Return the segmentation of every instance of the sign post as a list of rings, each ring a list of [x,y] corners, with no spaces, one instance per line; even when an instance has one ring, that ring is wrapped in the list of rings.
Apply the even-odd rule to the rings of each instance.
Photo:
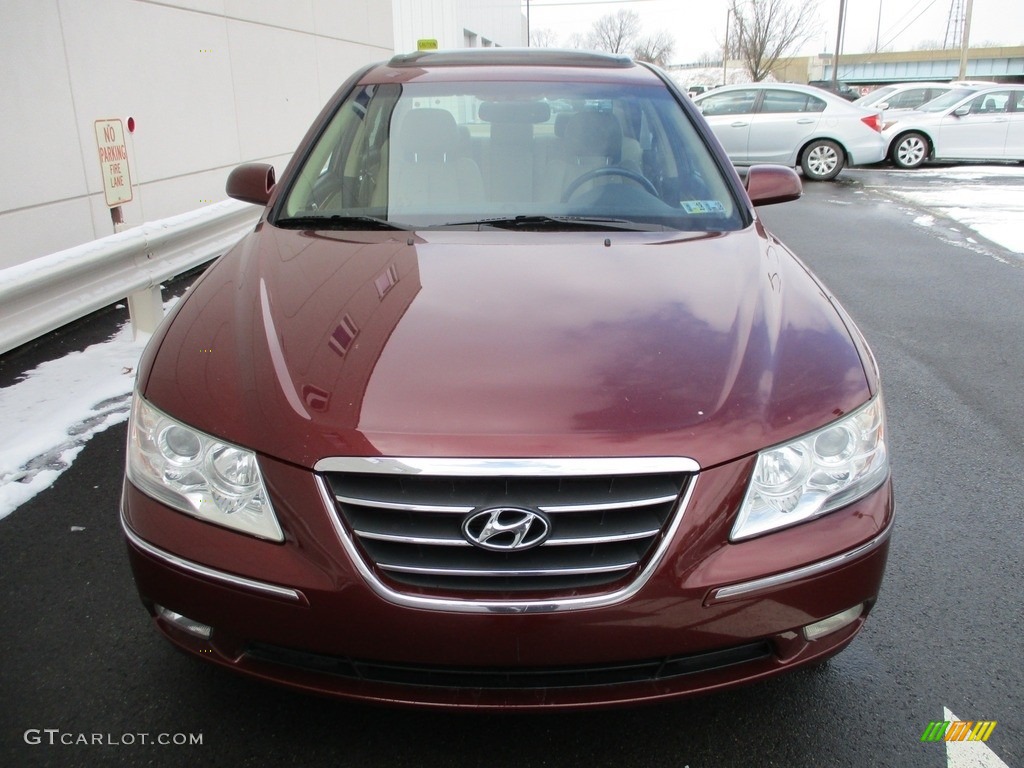
[[[110,209],[115,232],[122,231],[124,220],[121,205],[133,199],[132,187],[124,128],[120,118],[99,120],[94,123],[97,146],[106,203]],[[135,338],[151,334],[163,317],[161,289],[158,285],[137,292],[127,297],[129,312]]]

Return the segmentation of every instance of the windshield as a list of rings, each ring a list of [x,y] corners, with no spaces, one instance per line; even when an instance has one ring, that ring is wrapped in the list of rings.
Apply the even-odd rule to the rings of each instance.
[[[678,103],[665,87],[584,83],[513,82],[434,82],[359,86],[341,106],[305,160],[274,217],[276,226],[303,228],[460,228],[514,226],[518,229],[631,229],[717,231],[742,228],[745,218],[708,149]]]
[[[881,102],[887,96],[896,90],[896,86],[885,86],[877,89],[853,101],[853,105],[868,106]]]
[[[925,104],[917,107],[917,111],[930,112],[941,112],[954,106],[960,101],[975,92],[977,89],[969,88],[958,88],[947,92]]]

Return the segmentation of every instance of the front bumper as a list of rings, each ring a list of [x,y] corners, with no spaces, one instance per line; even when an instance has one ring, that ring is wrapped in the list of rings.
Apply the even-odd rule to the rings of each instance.
[[[397,604],[371,587],[347,554],[313,474],[285,464],[262,463],[287,540],[276,545],[206,524],[166,508],[125,483],[121,518],[137,586],[159,629],[175,644],[197,656],[248,675],[307,691],[386,703],[441,707],[541,709],[580,708],[661,700],[722,689],[763,679],[827,658],[845,647],[860,629],[877,596],[886,562],[893,507],[890,482],[851,506],[814,521],[739,544],[727,543],[729,526],[750,468],[747,460],[701,472],[683,522],[650,580],[620,603],[585,609],[470,613]],[[808,642],[802,628],[858,605],[863,611],[837,630]],[[177,614],[210,628],[209,638],[189,631],[169,618]]]

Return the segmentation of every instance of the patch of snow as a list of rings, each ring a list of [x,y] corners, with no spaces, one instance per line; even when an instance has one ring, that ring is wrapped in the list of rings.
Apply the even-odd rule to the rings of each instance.
[[[915,173],[915,181],[919,174],[928,185],[919,187],[887,187],[888,194],[957,221],[981,236],[1014,252],[1024,254],[1024,169],[1017,167],[985,166],[983,170],[977,168],[953,168]],[[993,177],[1006,177],[1005,182],[985,183]],[[929,177],[939,178],[940,183],[929,183]],[[1012,183],[1011,179],[1018,179],[1020,183]],[[918,218],[915,223],[924,223]]]
[[[133,340],[130,324],[125,323],[110,340],[47,362],[28,372],[20,382],[0,390],[0,424],[4,425],[5,438],[0,447],[0,519],[51,485],[68,468],[91,437],[127,419],[136,370],[144,344]]]

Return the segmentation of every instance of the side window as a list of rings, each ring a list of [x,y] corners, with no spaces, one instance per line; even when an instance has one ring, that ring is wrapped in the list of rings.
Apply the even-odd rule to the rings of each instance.
[[[808,96],[801,93],[771,89],[767,89],[764,93],[764,97],[759,110],[762,113],[794,113],[806,111]]]
[[[741,90],[715,94],[701,100],[699,106],[705,116],[745,114],[752,112],[757,93],[755,90]]]
[[[759,111],[763,113],[779,114],[786,113],[820,112],[824,110],[825,106],[824,100],[802,93],[781,90],[767,89]]]
[[[1009,91],[993,92],[980,95],[971,101],[970,113],[974,114],[981,114],[1004,113],[1008,110],[1010,95]]]
[[[889,107],[895,109],[902,108],[906,109],[915,107],[923,103],[926,99],[926,89],[912,89],[896,95],[889,101]]]
[[[806,111],[818,113],[824,111],[827,103],[822,99],[812,96],[808,96],[807,108]]]

